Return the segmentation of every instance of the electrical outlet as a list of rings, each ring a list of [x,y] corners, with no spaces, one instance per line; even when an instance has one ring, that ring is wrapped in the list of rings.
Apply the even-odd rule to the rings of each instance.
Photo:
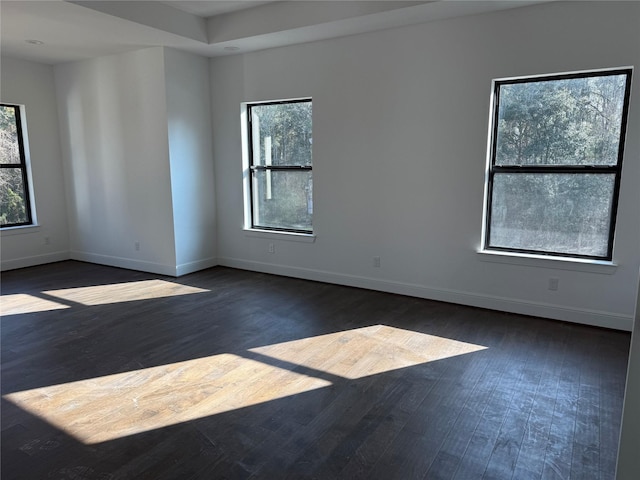
[[[50,238],[49,236],[45,236],[44,239],[44,245],[50,245]]]
[[[268,248],[268,252],[272,254],[276,253],[275,252],[275,247],[274,243],[269,243]]]
[[[381,260],[379,256],[374,256],[373,259],[373,266],[377,268],[381,267],[380,266],[380,260]]]
[[[554,277],[550,277],[548,283],[548,289],[552,291],[557,291],[559,286],[559,279]]]
[[[134,244],[134,248],[137,252],[138,251],[140,250],[140,242],[138,241],[137,240]]]

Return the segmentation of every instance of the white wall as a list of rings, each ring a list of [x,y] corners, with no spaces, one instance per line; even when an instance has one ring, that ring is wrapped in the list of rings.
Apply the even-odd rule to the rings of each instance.
[[[165,274],[175,274],[176,248],[174,240],[164,63],[164,48],[159,47],[54,66],[60,117],[60,126],[68,192],[72,258],[82,260]],[[134,247],[139,242],[139,251]]]
[[[25,105],[28,141],[38,226],[1,231],[2,270],[22,267],[62,260],[69,258],[69,239],[62,160],[59,138],[57,109],[52,67],[23,60],[6,57],[1,58],[0,98],[2,102],[12,103]]]
[[[187,53],[158,47],[55,66],[55,74],[60,112],[63,148],[69,185],[69,210],[71,218],[71,256],[76,259],[171,275],[179,275],[215,265],[216,239],[215,222],[214,171],[212,154],[208,59]]]
[[[640,287],[637,294],[635,321],[632,337],[627,376],[621,432],[616,475],[616,480],[636,480],[640,469],[640,457],[637,452],[640,444],[640,326]]]
[[[211,62],[212,112],[218,222],[218,255],[220,264],[352,285],[617,328],[631,329],[639,265],[640,221],[636,208],[640,205],[640,150],[638,132],[640,128],[639,73],[635,72],[619,210],[614,269],[575,269],[563,262],[550,261],[503,263],[479,254],[490,91],[493,78],[633,65],[640,66],[640,44],[637,26],[640,19],[640,4],[633,2],[563,2],[394,29],[379,32],[216,59]],[[314,148],[314,243],[295,242],[276,235],[260,237],[243,233],[242,179],[239,111],[241,102],[298,97],[313,96]],[[548,277],[559,277],[559,291],[548,291]],[[373,268],[373,256],[381,256],[381,268]],[[268,243],[275,243],[276,254],[268,254]]]
[[[171,194],[173,205],[174,234],[176,251],[176,269],[178,275],[205,268],[215,265],[216,240],[215,217],[214,169],[211,140],[211,126],[208,59],[172,49],[165,49],[165,69],[171,184]]]

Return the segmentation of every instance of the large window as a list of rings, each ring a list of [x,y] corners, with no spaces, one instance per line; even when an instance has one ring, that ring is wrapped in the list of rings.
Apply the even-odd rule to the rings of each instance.
[[[484,249],[491,250],[604,260],[612,260],[616,216],[631,79],[631,69],[620,69],[494,81],[493,111],[485,219]]]
[[[0,104],[0,228],[33,224],[33,220],[30,201],[27,164],[23,136],[21,113],[20,107],[15,105]]]
[[[251,228],[300,233],[312,233],[312,212],[313,208],[312,191],[312,100],[296,100],[247,105],[251,209]]]

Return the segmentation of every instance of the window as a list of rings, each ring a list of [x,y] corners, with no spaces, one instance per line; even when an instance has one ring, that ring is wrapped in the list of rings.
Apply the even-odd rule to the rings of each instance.
[[[0,104],[0,228],[28,225],[33,223],[29,190],[28,174],[23,136],[23,128],[20,107],[15,105]]]
[[[631,68],[494,81],[493,112],[486,195],[484,249],[502,251],[603,260],[611,260],[631,81]]]
[[[291,100],[247,105],[249,170],[250,174],[250,228],[307,234],[312,233],[312,213],[313,208],[312,191],[312,100]]]

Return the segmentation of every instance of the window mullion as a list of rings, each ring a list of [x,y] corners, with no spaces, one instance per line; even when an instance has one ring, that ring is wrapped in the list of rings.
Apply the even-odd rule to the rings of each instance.
[[[619,169],[617,166],[603,165],[584,165],[542,166],[529,165],[523,166],[501,165],[494,165],[492,169],[496,173],[500,172],[509,173],[558,173],[556,174],[565,173],[587,174],[600,173],[617,173]]]
[[[285,171],[290,170],[288,171],[305,170],[312,170],[312,166],[300,165],[253,165],[250,167],[252,171],[265,171],[269,170],[276,171],[280,170],[281,171]]]

